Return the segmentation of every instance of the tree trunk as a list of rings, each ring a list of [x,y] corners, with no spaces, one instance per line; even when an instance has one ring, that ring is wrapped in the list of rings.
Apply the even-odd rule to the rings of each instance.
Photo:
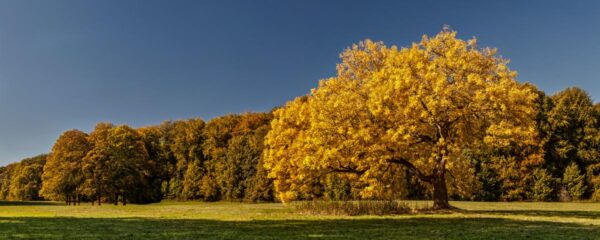
[[[433,208],[436,209],[449,209],[451,208],[448,201],[449,201],[448,196],[447,187],[445,179],[445,174],[446,173],[442,172],[437,174],[432,178],[432,183],[434,192],[433,193]]]
[[[433,187],[433,209],[450,209],[447,187],[445,179],[445,173],[446,169],[444,156],[440,154],[437,157],[437,164],[434,171],[431,175],[425,175],[411,163],[407,160],[402,158],[398,158],[389,160],[388,162],[402,165],[406,167],[408,171],[412,172],[414,174],[422,181],[431,184]]]
[[[170,178],[166,181],[165,194],[161,197],[165,198],[169,198],[170,194]]]
[[[114,204],[115,206],[118,205],[118,199],[119,195],[117,194],[115,194]]]
[[[98,206],[101,206],[101,196],[102,195],[98,194]]]

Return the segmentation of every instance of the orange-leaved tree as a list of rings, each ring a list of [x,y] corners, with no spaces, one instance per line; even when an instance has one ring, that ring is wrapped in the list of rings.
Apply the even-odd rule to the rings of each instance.
[[[361,198],[376,198],[392,188],[402,169],[406,169],[432,187],[435,209],[449,208],[447,181],[455,182],[457,192],[473,182],[473,169],[468,160],[461,156],[465,150],[494,146],[523,145],[537,145],[537,136],[534,118],[536,93],[529,87],[516,81],[516,73],[507,67],[508,61],[498,56],[495,49],[477,47],[475,39],[465,41],[456,38],[456,32],[445,30],[432,38],[426,37],[406,48],[386,47],[383,43],[367,40],[351,47],[341,54],[341,62],[337,67],[337,76],[324,80],[307,96],[296,99],[274,113],[272,129],[266,137],[265,166],[275,180],[275,186],[281,200],[286,201],[302,197],[316,180],[330,174],[344,174],[359,183]]]
[[[84,194],[82,186],[85,180],[83,173],[83,160],[87,153],[91,150],[92,146],[88,139],[88,135],[82,131],[76,130],[68,130],[59,137],[54,145],[46,163],[44,167],[42,176],[43,184],[41,189],[41,193],[44,198],[51,200],[65,200],[68,204],[72,202],[79,202]]]

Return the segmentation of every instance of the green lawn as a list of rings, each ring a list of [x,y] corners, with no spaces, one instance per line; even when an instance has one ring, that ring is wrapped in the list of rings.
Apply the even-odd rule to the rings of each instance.
[[[117,206],[108,205],[96,206],[65,206],[60,204],[45,202],[0,202],[0,239],[7,239],[272,239],[472,239],[600,239],[600,203],[533,203],[525,202],[505,203],[451,202],[460,209],[452,213],[397,216],[362,216],[356,217],[322,216],[307,216],[296,212],[292,206],[280,204],[247,204],[222,202],[214,203],[190,202],[166,202],[158,204]],[[414,203],[409,204],[426,204],[422,202]]]

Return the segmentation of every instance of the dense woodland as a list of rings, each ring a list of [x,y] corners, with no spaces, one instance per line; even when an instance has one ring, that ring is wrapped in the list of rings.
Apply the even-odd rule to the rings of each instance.
[[[59,200],[74,204],[82,201],[135,203],[144,203],[157,202],[163,199],[191,200],[270,201],[274,201],[272,183],[261,163],[264,136],[269,129],[269,124],[272,118],[271,113],[248,113],[239,115],[229,115],[213,119],[207,123],[200,119],[193,119],[177,121],[168,121],[156,126],[150,126],[134,129],[125,125],[116,126],[109,123],[98,123],[90,134],[77,130],[70,130],[65,132],[58,138],[49,155],[42,155],[0,168],[1,189],[0,198],[8,200]]]
[[[532,85],[514,82],[516,74],[505,67],[506,61],[497,57],[494,50],[477,48],[475,40],[463,41],[455,38],[456,32],[443,31],[438,36],[399,50],[369,41],[356,45],[342,53],[337,77],[325,80],[312,92],[268,113],[250,113],[222,116],[206,122],[201,119],[178,120],[135,129],[126,125],[99,123],[91,133],[71,129],[59,136],[50,153],[26,159],[0,168],[0,200],[52,200],[75,204],[82,202],[105,203],[150,203],[168,199],[185,200],[265,202],[310,199],[342,200],[363,199],[430,199],[436,195],[436,186],[443,186],[450,199],[486,201],[557,201],[600,200],[600,108],[583,89],[572,87],[549,96]],[[442,80],[443,85],[415,90],[410,87],[425,85],[429,77]],[[417,82],[392,83],[390,79],[413,79]],[[482,90],[494,93],[479,99]],[[454,102],[462,102],[459,107],[449,108]]]

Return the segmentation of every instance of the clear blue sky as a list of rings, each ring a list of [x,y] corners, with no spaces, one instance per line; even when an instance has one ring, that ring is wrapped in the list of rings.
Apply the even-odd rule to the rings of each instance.
[[[135,127],[159,123],[165,120],[198,117],[209,119],[223,114],[250,111],[266,111],[308,91],[316,86],[318,79],[333,76],[339,53],[347,46],[367,38],[401,46],[420,40],[422,34],[436,34],[445,23],[451,25],[462,38],[478,37],[482,46],[498,47],[503,56],[512,60],[510,67],[519,72],[519,80],[532,82],[550,94],[569,86],[579,86],[587,90],[597,102],[600,98],[600,1],[484,1],[387,1],[133,1],[129,0],[67,1],[0,0],[0,165],[48,151],[61,132],[74,128],[89,131],[99,121],[130,124]]]

